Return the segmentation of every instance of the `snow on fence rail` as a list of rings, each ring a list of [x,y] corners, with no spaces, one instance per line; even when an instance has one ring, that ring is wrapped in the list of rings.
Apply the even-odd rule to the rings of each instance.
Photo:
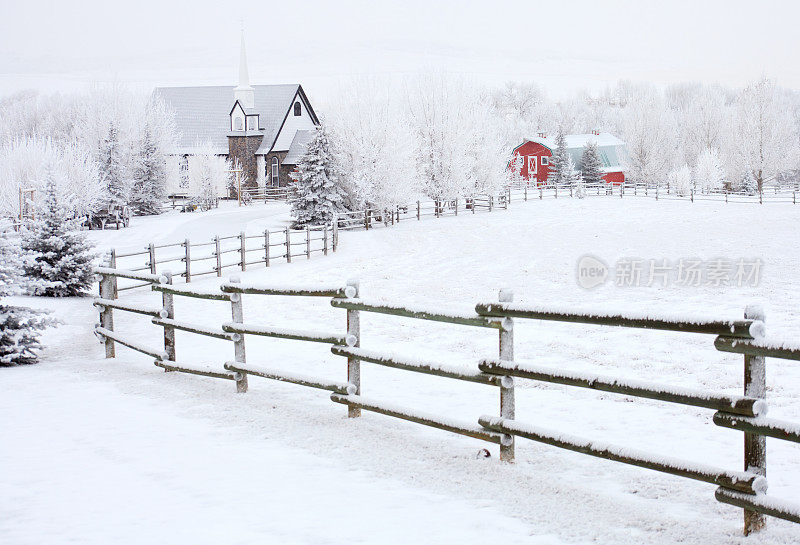
[[[326,255],[331,251],[336,252],[338,245],[337,227],[326,225],[296,230],[288,228],[277,231],[266,230],[260,234],[247,236],[244,232],[224,237],[216,236],[209,242],[191,243],[188,238],[181,242],[156,245],[151,242],[140,251],[124,252],[110,251],[108,261],[111,269],[122,270],[126,273],[116,277],[140,281],[119,287],[119,291],[149,286],[164,268],[172,266],[171,274],[181,276],[186,283],[190,283],[193,277],[213,274],[221,278],[224,269],[234,267],[244,271],[251,265],[263,264],[268,267],[276,260],[284,260],[290,264],[293,258],[304,257],[309,260],[314,252]],[[210,267],[198,270],[192,265],[210,261]],[[225,259],[228,254],[235,254],[235,260]]]
[[[98,268],[101,297],[94,302],[100,309],[101,322],[95,333],[105,341],[106,357],[115,357],[115,342],[154,358],[156,365],[170,371],[235,381],[238,392],[247,392],[249,375],[330,391],[332,401],[347,406],[349,417],[357,417],[365,410],[499,444],[501,462],[514,462],[516,438],[522,438],[597,457],[714,484],[716,500],[745,509],[744,534],[759,530],[765,523],[764,514],[800,523],[800,505],[766,495],[766,436],[800,443],[800,425],[766,417],[765,357],[800,360],[800,345],[765,340],[764,313],[748,307],[744,320],[720,320],[609,313],[601,314],[514,304],[511,291],[501,290],[497,302],[477,303],[474,314],[447,311],[437,306],[424,307],[362,300],[357,281],[349,281],[346,286],[326,285],[289,286],[242,283],[235,278],[222,285],[219,293],[172,286],[172,274],[148,276],[153,291],[161,294],[162,309],[150,308],[116,302],[116,278],[130,278],[130,272],[109,268]],[[745,394],[737,397],[703,390],[549,368],[515,361],[514,346],[515,320],[544,320],[714,335],[717,350],[744,354]],[[515,412],[515,379],[542,381],[715,410],[713,423],[744,432],[744,471],[734,471],[582,438],[518,421]],[[482,359],[475,369],[459,368],[361,347],[361,313],[372,313],[498,330],[499,345],[497,358]],[[465,422],[422,412],[362,396],[361,362],[402,370],[492,386],[499,389],[499,415],[482,415],[477,423]],[[332,354],[346,358],[346,381],[338,382],[264,367],[246,361],[245,336],[258,335],[329,344]],[[346,310],[346,329],[341,332],[311,332],[297,329],[265,327],[244,322],[242,308],[244,295],[329,298],[331,306]],[[175,329],[233,342],[234,361],[186,364],[176,361]],[[233,321],[211,327],[175,320],[175,296],[229,302]],[[153,324],[163,329],[163,349],[146,346],[114,331],[113,310],[151,315]]]

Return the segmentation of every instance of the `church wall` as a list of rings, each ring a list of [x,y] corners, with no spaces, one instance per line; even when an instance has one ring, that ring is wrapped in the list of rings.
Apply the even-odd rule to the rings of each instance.
[[[258,166],[255,152],[259,147],[264,135],[254,135],[250,136],[228,136],[229,150],[228,158],[233,162],[237,158],[240,162],[244,173],[247,177],[247,181],[244,187],[254,188],[257,186],[258,174]]]

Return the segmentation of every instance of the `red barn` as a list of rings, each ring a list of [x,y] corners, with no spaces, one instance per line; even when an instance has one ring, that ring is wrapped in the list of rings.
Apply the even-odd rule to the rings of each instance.
[[[565,135],[567,151],[572,158],[574,165],[579,168],[584,149],[588,142],[592,141],[596,143],[603,167],[603,179],[608,183],[617,185],[623,183],[625,179],[621,163],[625,153],[625,142],[608,133],[592,133],[588,134]],[[526,139],[523,143],[513,150],[510,168],[519,168],[522,178],[540,185],[546,182],[550,169],[550,159],[556,146],[556,136],[549,137],[542,133],[536,138]]]

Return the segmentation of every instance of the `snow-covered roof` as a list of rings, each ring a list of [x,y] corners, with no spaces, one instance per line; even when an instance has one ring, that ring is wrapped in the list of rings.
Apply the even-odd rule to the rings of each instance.
[[[572,158],[574,165],[580,165],[583,151],[589,142],[596,142],[602,165],[602,171],[606,173],[620,171],[626,154],[625,142],[610,133],[605,132],[597,134],[577,134],[564,136],[568,153]],[[545,137],[528,138],[524,141],[538,143],[553,151],[556,146],[556,135],[550,135]]]
[[[624,146],[625,142],[610,133],[605,132],[597,134],[581,134],[565,135],[566,147],[569,149],[585,147],[588,142],[592,141],[596,143],[598,147],[603,147]],[[545,137],[528,138],[525,140],[539,143],[551,149],[556,146],[556,135],[549,135]]]
[[[214,153],[227,154],[229,150],[227,136],[230,132],[230,119],[229,114],[234,103],[234,86],[199,86],[195,87],[159,87],[154,90],[154,97],[161,99],[174,112],[176,127],[180,135],[177,147],[173,152],[180,154],[191,154],[197,152],[206,144],[210,144]],[[259,124],[263,131],[264,137],[257,153],[265,153],[269,151],[293,102],[294,96],[302,90],[299,84],[286,84],[282,85],[254,85],[254,108],[246,110],[248,114],[259,113]]]
[[[308,145],[314,135],[314,131],[310,130],[298,130],[295,134],[286,156],[283,161],[284,164],[296,165],[305,153]]]

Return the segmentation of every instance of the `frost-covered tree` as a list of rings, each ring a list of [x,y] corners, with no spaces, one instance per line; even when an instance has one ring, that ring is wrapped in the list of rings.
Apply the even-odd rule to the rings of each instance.
[[[672,115],[658,95],[652,91],[628,103],[624,111],[622,122],[624,140],[627,145],[627,155],[626,160],[627,176],[631,181],[657,185],[663,182],[671,168],[675,153],[675,140],[676,132]]]
[[[719,156],[715,148],[706,148],[699,155],[695,166],[694,175],[696,186],[704,193],[722,189],[724,180],[724,173]]]
[[[324,127],[319,127],[308,145],[306,152],[298,163],[294,191],[291,195],[289,202],[296,226],[319,225],[333,221],[337,213],[345,210],[346,195],[342,183],[342,170],[335,150]]]
[[[124,160],[123,150],[119,138],[119,132],[114,121],[109,124],[107,133],[100,147],[99,158],[101,177],[105,184],[109,204],[125,206],[129,203],[131,194],[131,181],[129,177],[128,166]]]
[[[559,186],[564,183],[569,157],[566,146],[566,141],[563,129],[559,128],[555,143],[556,145],[550,158],[550,162],[548,176],[548,182]]]
[[[39,332],[51,323],[41,312],[25,307],[9,305],[2,301],[4,297],[21,293],[23,265],[19,240],[15,236],[2,232],[0,236],[0,367],[5,367],[37,363],[37,352],[40,347]]]
[[[164,156],[159,149],[157,141],[150,127],[146,124],[139,145],[139,149],[132,175],[131,204],[136,214],[145,215],[157,214],[161,212],[161,204],[165,197],[166,177],[166,167]]]
[[[361,78],[343,86],[334,100],[335,107],[325,121],[329,139],[336,144],[337,153],[341,156],[342,175],[347,198],[347,209],[382,208],[392,208],[416,199],[418,194],[414,167],[413,144],[400,97],[393,93],[391,82],[376,78]]]
[[[104,188],[99,176],[98,167],[90,151],[74,143],[59,146],[49,139],[27,138],[10,141],[0,149],[0,214],[9,217],[19,217],[20,189],[32,189],[34,201],[44,193],[48,171],[59,172],[57,187],[60,201],[74,216],[86,214],[104,200]]]
[[[690,168],[685,164],[680,167],[672,170],[668,175],[668,180],[670,188],[676,195],[683,196],[688,196],[692,188],[692,174]]]
[[[94,256],[91,251],[92,247],[83,234],[78,229],[76,221],[58,199],[56,174],[51,171],[48,175],[45,197],[38,209],[36,219],[24,230],[22,240],[22,250],[28,254],[24,264],[25,276],[36,281],[31,290],[32,294],[53,297],[61,297],[83,295],[93,282],[92,263]]]
[[[755,180],[758,192],[763,190],[764,181],[774,176],[781,171],[791,169],[797,152],[797,130],[787,112],[789,108],[789,98],[770,80],[763,78],[744,89],[737,98],[735,126],[735,146],[732,160],[739,163],[739,172],[750,172]]]
[[[597,144],[593,141],[588,141],[582,154],[580,168],[582,180],[587,184],[594,185],[601,183],[603,174],[602,169],[602,162],[599,153]]]
[[[225,158],[215,154],[210,145],[202,146],[201,152],[190,158],[188,168],[188,192],[190,197],[204,209],[209,209],[215,206],[220,195],[226,195],[231,179],[231,165]]]
[[[754,195],[758,193],[758,184],[756,179],[752,172],[748,170],[744,174],[740,184],[739,190],[743,192],[748,195]]]
[[[577,170],[571,155],[566,153],[566,159],[563,164],[562,175],[562,182],[564,186],[571,188],[575,188],[581,179],[580,172]]]

